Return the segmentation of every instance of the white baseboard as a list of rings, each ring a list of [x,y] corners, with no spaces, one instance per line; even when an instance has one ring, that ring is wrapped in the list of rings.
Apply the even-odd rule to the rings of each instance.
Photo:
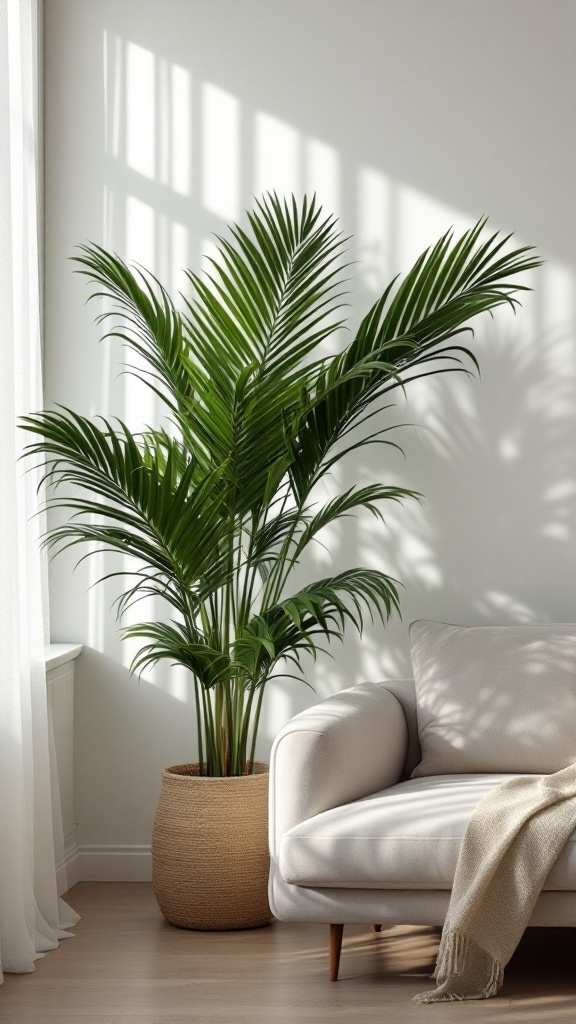
[[[56,865],[57,887],[58,895],[61,896],[80,880],[80,869],[79,850],[76,841],[75,835],[66,838],[64,842],[64,858]]]
[[[151,881],[152,875],[151,845],[98,844],[94,845],[85,844],[78,847],[79,875],[78,881]]]

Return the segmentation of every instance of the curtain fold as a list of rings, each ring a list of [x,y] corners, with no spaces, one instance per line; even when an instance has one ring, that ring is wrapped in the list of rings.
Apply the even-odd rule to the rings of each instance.
[[[44,653],[46,612],[44,596],[45,563],[39,544],[43,517],[38,515],[40,467],[19,462],[26,436],[16,428],[18,416],[42,408],[39,279],[38,189],[37,177],[38,137],[35,110],[38,66],[36,48],[38,17],[37,0],[0,0],[0,547],[0,972],[33,972],[35,960],[55,946],[78,917],[57,895],[50,770],[49,733]]]

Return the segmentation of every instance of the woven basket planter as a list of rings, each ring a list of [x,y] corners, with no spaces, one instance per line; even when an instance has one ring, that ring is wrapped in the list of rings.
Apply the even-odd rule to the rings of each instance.
[[[163,771],[161,792],[154,825],[152,846],[154,892],[163,915],[170,923],[183,928],[206,930],[227,930],[260,927],[271,922],[271,914],[267,897],[269,862],[267,830],[268,764],[257,763],[255,775],[222,778],[198,777],[198,764],[172,766]]]

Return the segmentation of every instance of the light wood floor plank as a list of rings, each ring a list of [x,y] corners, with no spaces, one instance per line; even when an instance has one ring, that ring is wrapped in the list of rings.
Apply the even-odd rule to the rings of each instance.
[[[345,928],[339,981],[332,985],[328,979],[328,927],[279,924],[247,932],[203,933],[180,930],[165,924],[157,908],[150,886],[144,883],[79,883],[66,898],[82,916],[73,939],[62,941],[60,948],[37,962],[35,974],[6,977],[0,992],[0,1024],[266,1024],[342,1024],[357,1020],[365,1024],[400,1024],[460,1022],[499,1024],[543,1022],[576,1024],[576,930],[529,930],[507,971],[505,984],[499,997],[488,1001],[424,1006],[412,1003],[411,996],[429,986],[440,930],[421,927],[393,928],[374,934],[369,925]]]

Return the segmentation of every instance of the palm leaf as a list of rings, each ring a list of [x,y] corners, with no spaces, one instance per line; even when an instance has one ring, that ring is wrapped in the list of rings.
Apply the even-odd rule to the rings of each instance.
[[[349,516],[354,509],[365,508],[375,516],[383,519],[382,511],[377,503],[386,500],[401,502],[407,498],[422,498],[419,493],[410,489],[373,484],[362,488],[350,488],[324,505],[320,511],[309,520],[300,536],[295,543],[295,549],[291,559],[295,561],[308,545],[325,527],[343,517]]]
[[[326,457],[347,430],[363,423],[372,403],[390,391],[421,375],[412,371],[433,359],[453,356],[458,363],[465,356],[477,365],[474,355],[468,348],[447,343],[459,334],[471,330],[468,324],[471,318],[504,304],[516,307],[518,300],[515,293],[525,290],[526,286],[510,280],[540,264],[530,246],[515,250],[506,256],[499,255],[506,240],[498,241],[496,234],[479,246],[478,241],[485,224],[483,219],[454,243],[451,231],[442,237],[436,245],[422,254],[404,280],[395,288],[394,280],[364,318],[352,343],[342,354],[334,359],[328,373],[319,379],[311,409],[300,430],[291,478],[297,499],[301,501],[327,469]]]
[[[221,565],[220,545],[227,533],[226,522],[218,515],[222,500],[218,470],[206,475],[201,484],[194,486],[194,460],[186,456],[179,441],[162,434],[160,442],[149,432],[142,444],[120,420],[116,431],[110,422],[103,420],[104,429],[69,409],[62,412],[43,412],[22,419],[21,426],[42,439],[26,447],[28,454],[43,455],[47,463],[47,475],[56,489],[70,483],[78,485],[91,495],[62,499],[55,496],[51,503],[70,510],[75,514],[66,525],[52,530],[48,538],[50,544],[65,542],[63,546],[91,540],[144,560],[167,580],[176,578],[181,587],[191,589],[203,574]],[[79,517],[94,517],[105,521],[101,526],[79,521]]]
[[[269,670],[278,659],[305,647],[314,652],[312,637],[320,633],[326,637],[337,636],[342,639],[346,620],[350,621],[361,631],[365,613],[373,617],[375,612],[383,622],[400,606],[397,581],[375,569],[353,569],[311,584],[254,617],[244,629],[235,648],[243,650],[251,645],[261,647],[261,656]]]

